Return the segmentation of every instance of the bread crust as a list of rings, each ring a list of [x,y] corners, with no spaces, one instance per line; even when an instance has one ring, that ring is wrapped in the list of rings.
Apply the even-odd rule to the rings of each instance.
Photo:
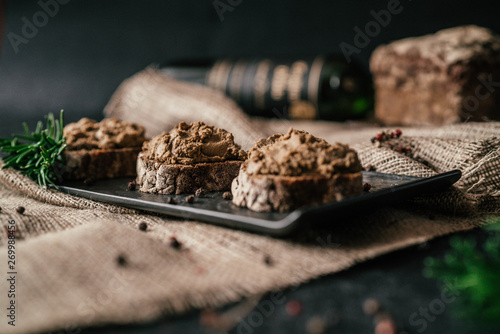
[[[225,191],[230,190],[231,184],[238,172],[243,161],[237,160],[230,160],[222,162],[199,163],[190,165],[178,164],[167,164],[146,158],[145,153],[140,153],[137,162],[137,182],[140,191],[157,194],[172,194],[195,193],[197,189],[202,188],[207,192],[216,191]]]
[[[374,50],[370,59],[370,68],[373,74],[375,90],[375,115],[378,120],[386,125],[442,125],[456,123],[460,121],[479,121],[500,119],[497,106],[500,102],[500,90],[496,89],[487,90],[488,85],[484,82],[498,82],[500,78],[500,38],[487,29],[474,26],[463,26],[443,30],[430,35],[408,38],[380,46]]]
[[[135,177],[136,173],[135,167],[136,165],[136,160],[141,149],[140,147],[133,148],[102,149],[67,151],[63,152],[66,161],[65,168],[63,175],[63,179],[90,180],[94,180],[107,178],[128,177]]]
[[[341,173],[335,174],[331,177],[320,175],[285,176],[273,175],[249,175],[243,165],[238,175],[234,180],[231,187],[233,198],[233,203],[239,206],[246,207],[254,211],[264,212],[275,211],[283,212],[290,211],[306,206],[339,201],[356,195],[362,193],[362,172],[350,173]]]

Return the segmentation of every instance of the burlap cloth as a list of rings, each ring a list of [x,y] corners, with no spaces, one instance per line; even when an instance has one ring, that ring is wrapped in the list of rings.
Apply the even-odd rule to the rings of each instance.
[[[168,129],[181,120],[202,120],[233,132],[238,142],[247,148],[258,138],[279,131],[285,131],[291,126],[307,130],[330,141],[350,142],[358,151],[363,164],[375,166],[378,171],[423,177],[458,168],[464,173],[456,187],[445,193],[418,198],[405,204],[384,207],[374,211],[360,213],[340,220],[333,216],[331,227],[304,231],[290,238],[278,239],[214,226],[202,223],[149,214],[69,196],[52,190],[44,190],[15,170],[0,170],[1,244],[0,252],[4,260],[3,273],[7,272],[7,224],[13,219],[17,225],[16,255],[16,328],[9,326],[5,314],[8,285],[5,278],[1,279],[2,313],[0,333],[68,330],[98,324],[141,322],[198,308],[213,307],[305,282],[322,275],[343,270],[357,263],[391,251],[426,241],[434,237],[479,226],[487,215],[498,214],[500,207],[500,123],[474,123],[455,125],[437,129],[403,129],[402,145],[410,145],[421,160],[417,161],[387,148],[376,148],[368,140],[379,130],[373,125],[358,123],[303,122],[251,120],[242,114],[236,105],[222,95],[205,87],[178,82],[160,75],[151,67],[124,82],[107,105],[106,113],[147,125],[149,136]],[[180,250],[170,247],[170,239],[173,235],[183,244]],[[137,229],[141,221],[149,224],[147,233]],[[17,206],[24,206],[27,210],[23,215],[16,213]],[[271,265],[263,260],[270,255]]]

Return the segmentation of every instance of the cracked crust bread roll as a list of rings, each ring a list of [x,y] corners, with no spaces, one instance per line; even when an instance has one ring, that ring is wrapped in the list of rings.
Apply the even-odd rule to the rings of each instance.
[[[194,122],[190,124],[182,122],[170,131],[155,137],[149,142],[144,143],[143,148],[137,159],[137,182],[140,191],[158,194],[172,194],[195,193],[197,189],[202,188],[207,192],[216,191],[225,191],[230,189],[231,183],[236,176],[241,165],[247,156],[246,152],[238,145],[234,141],[233,135],[226,130],[207,125],[202,122]]]
[[[137,157],[145,140],[145,128],[137,124],[123,121],[116,118],[108,118],[99,122],[83,117],[80,121],[68,124],[64,128],[64,135],[66,139],[67,148],[64,152],[65,164],[63,168],[63,178],[91,181],[99,179],[125,177],[135,177],[136,173],[135,169]]]
[[[345,145],[339,143],[331,144],[304,131],[290,129],[287,134],[276,134],[266,139],[262,139],[256,143],[248,153],[248,160],[243,163],[237,177],[232,184],[233,203],[238,206],[246,207],[254,211],[289,211],[306,206],[338,201],[362,193],[362,168],[356,152]]]

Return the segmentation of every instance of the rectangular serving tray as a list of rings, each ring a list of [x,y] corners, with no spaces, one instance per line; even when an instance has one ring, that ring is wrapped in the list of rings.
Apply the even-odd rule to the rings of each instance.
[[[308,207],[290,212],[281,213],[277,212],[256,212],[233,205],[231,201],[222,198],[222,192],[207,193],[203,198],[195,197],[194,203],[188,204],[184,199],[189,195],[159,195],[127,190],[127,185],[130,179],[121,179],[99,180],[90,185],[86,185],[81,181],[68,181],[59,186],[60,191],[76,196],[126,207],[202,221],[218,225],[277,236],[286,236],[301,226],[314,224],[323,222],[333,215],[378,205],[390,204],[429,192],[443,191],[461,178],[461,171],[455,170],[427,178],[422,178],[372,172],[363,172],[363,182],[369,183],[372,187],[370,191],[355,197],[338,202]],[[173,197],[177,204],[167,204],[168,197]]]

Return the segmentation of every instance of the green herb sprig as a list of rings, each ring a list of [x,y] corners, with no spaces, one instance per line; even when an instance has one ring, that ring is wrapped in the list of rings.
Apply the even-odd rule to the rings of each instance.
[[[424,276],[437,279],[445,285],[451,285],[459,294],[454,310],[457,317],[461,319],[467,319],[477,324],[481,324],[487,327],[500,328],[500,218],[492,218],[484,228],[492,233],[480,248],[474,239],[455,237],[451,239],[450,244],[452,248],[445,256],[443,260],[428,257],[425,262]]]
[[[5,164],[3,168],[10,167],[19,170],[45,188],[50,184],[57,188],[55,184],[56,180],[61,177],[60,172],[61,168],[64,164],[64,159],[62,154],[66,147],[66,140],[63,134],[64,120],[64,112],[62,109],[58,120],[57,121],[52,113],[45,116],[46,121],[46,125],[43,129],[43,124],[40,120],[34,132],[31,133],[26,123],[23,123],[25,135],[13,135],[12,139],[0,138],[0,151],[7,153],[3,160]]]

